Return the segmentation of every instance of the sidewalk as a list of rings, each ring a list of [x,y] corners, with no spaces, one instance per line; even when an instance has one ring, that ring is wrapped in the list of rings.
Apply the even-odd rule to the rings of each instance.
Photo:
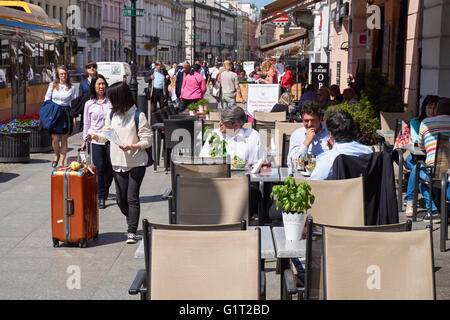
[[[135,299],[139,298],[128,294],[128,290],[138,270],[144,268],[144,260],[134,258],[135,252],[140,244],[126,245],[126,221],[113,199],[107,200],[107,208],[100,211],[100,233],[98,242],[88,241],[88,248],[66,247],[53,248],[51,237],[50,181],[52,153],[31,155],[32,160],[26,164],[0,164],[0,275],[2,282],[0,289],[0,299]],[[146,218],[155,222],[168,223],[167,203],[159,198],[170,184],[170,176],[165,174],[163,166],[155,172],[148,167],[141,189],[141,219]],[[436,273],[437,299],[450,299],[450,252],[439,253],[439,223],[433,231]],[[267,288],[267,300],[279,300],[279,275],[275,274],[275,260],[267,260],[266,264]],[[69,137],[70,155],[75,155],[77,149],[81,144],[81,133]],[[420,229],[426,227],[424,222],[415,222],[412,229]],[[80,288],[73,288],[77,282],[72,281],[78,273],[80,277]],[[404,213],[400,213],[400,221],[405,221]],[[114,183],[110,191],[114,195]],[[142,235],[141,223],[138,234]]]

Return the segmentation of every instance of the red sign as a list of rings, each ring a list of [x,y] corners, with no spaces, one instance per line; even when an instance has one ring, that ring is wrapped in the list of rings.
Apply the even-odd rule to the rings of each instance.
[[[289,22],[289,16],[287,15],[280,16],[284,13],[284,11],[280,11],[282,12],[276,14],[275,16],[279,16],[280,17],[272,21],[275,23],[285,23]]]
[[[367,45],[367,33],[359,33],[358,36],[358,45]]]

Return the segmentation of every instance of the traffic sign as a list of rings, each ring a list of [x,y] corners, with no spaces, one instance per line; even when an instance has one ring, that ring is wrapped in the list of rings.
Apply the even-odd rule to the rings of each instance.
[[[225,45],[226,44],[222,43],[218,42],[220,43],[216,43],[216,46],[220,47],[224,47]]]
[[[144,14],[144,9],[132,8],[123,8],[122,11],[124,12],[123,16],[128,17],[142,17]]]
[[[200,38],[199,35],[195,34],[191,34],[190,37],[190,39],[199,39]]]

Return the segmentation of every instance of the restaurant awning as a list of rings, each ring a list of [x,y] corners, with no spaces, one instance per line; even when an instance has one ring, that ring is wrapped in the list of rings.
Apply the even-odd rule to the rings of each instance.
[[[275,19],[280,15],[281,11],[285,11],[281,15],[286,15],[298,10],[307,8],[311,5],[321,1],[322,0],[305,0],[301,1],[297,0],[277,0],[261,8],[261,13],[260,20],[263,24],[271,21]]]
[[[286,45],[288,45],[301,39],[304,39],[308,37],[307,33],[302,31],[288,37],[284,39],[277,41],[261,46],[260,50],[263,52],[266,51],[279,47]]]

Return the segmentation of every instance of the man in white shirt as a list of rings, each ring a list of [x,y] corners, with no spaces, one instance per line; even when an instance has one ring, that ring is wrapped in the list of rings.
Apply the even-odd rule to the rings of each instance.
[[[302,106],[302,119],[304,127],[298,129],[294,131],[290,138],[289,151],[287,159],[288,168],[298,159],[306,156],[309,151],[313,156],[318,156],[328,149],[327,143],[329,136],[327,127],[321,123],[323,117],[321,107],[317,102],[309,101]]]
[[[221,119],[219,128],[213,131],[218,134],[221,139],[227,141],[226,149],[227,155],[229,155],[231,160],[236,156],[242,159],[247,160],[247,164],[250,166],[262,159],[266,159],[266,150],[263,143],[261,135],[255,130],[251,129],[243,128],[243,126],[247,121],[247,116],[242,108],[238,107],[233,108],[228,108],[220,110],[220,115]],[[200,157],[210,157],[210,151],[209,138],[207,137],[206,141],[200,153]]]
[[[356,126],[352,117],[348,112],[342,111],[335,112],[331,112],[327,117],[326,122],[330,138],[328,140],[329,151],[325,152],[317,159],[315,168],[312,173],[309,179],[314,180],[329,180],[332,176],[332,171],[334,160],[341,154],[356,156],[372,153],[372,149],[360,143],[355,141],[357,130]]]

